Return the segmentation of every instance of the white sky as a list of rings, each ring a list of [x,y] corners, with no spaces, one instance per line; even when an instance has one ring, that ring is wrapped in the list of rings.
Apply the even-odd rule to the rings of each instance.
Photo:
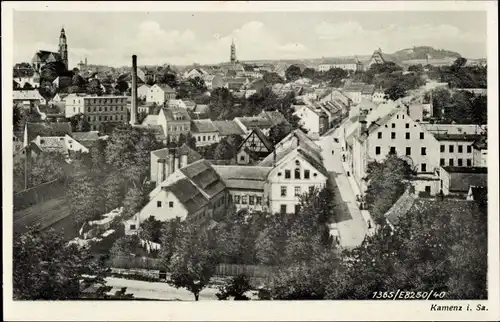
[[[425,45],[455,51],[468,58],[486,58],[486,12],[480,12],[310,12],[265,12],[257,13],[235,12],[178,12],[174,13],[158,12],[43,12],[15,11],[14,16],[14,62],[30,61],[37,49],[43,49],[56,51],[60,28],[64,25],[68,40],[70,66],[73,67],[86,56],[91,63],[113,66],[129,65],[132,53],[138,55],[138,65],[155,64],[166,64],[218,63],[229,60],[231,38],[235,40],[238,60],[314,58],[370,54],[379,47],[387,53],[414,46]]]

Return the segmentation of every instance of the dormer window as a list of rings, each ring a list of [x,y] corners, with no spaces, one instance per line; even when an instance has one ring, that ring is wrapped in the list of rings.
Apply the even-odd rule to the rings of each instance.
[[[300,165],[300,161],[298,160],[296,160],[295,163],[298,167]]]

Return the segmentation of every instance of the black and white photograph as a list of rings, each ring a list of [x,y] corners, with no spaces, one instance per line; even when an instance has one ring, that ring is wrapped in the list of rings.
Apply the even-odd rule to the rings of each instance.
[[[366,318],[395,319],[375,307],[390,304],[408,319],[428,317],[437,320],[453,315],[457,319],[500,320],[498,283],[498,101],[497,3],[493,1],[377,2],[310,2],[250,2],[95,2],[56,3],[37,1],[2,3],[3,194],[4,253],[4,271],[5,299],[12,305],[59,305],[84,305],[98,302],[101,313],[112,305],[149,305],[139,319],[153,319],[155,306],[166,310],[180,301],[223,310],[238,304],[241,319],[251,319],[250,307],[258,309],[262,320],[278,301],[291,306],[320,302],[330,320],[364,313]],[[66,319],[86,319],[85,311],[68,311]],[[282,309],[294,318],[308,319],[307,312],[294,317],[293,310]],[[348,304],[350,313],[334,313]],[[419,308],[402,309],[412,303]]]

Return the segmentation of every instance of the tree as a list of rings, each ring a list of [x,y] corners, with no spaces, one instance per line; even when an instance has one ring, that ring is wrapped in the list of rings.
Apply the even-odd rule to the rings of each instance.
[[[396,84],[386,89],[385,94],[387,98],[394,101],[398,100],[398,99],[406,96],[406,90],[403,86],[399,84]]]
[[[163,223],[162,221],[156,220],[152,215],[145,220],[141,223],[140,232],[140,237],[145,240],[150,242],[159,243],[160,241],[161,234]]]
[[[191,90],[189,91],[192,93],[200,94],[206,92],[207,90],[204,80],[197,76],[188,80],[188,83]]]
[[[278,143],[285,137],[293,130],[293,127],[287,122],[282,122],[270,128],[269,133],[269,138],[272,142],[272,143],[276,145]]]
[[[460,57],[456,59],[452,65],[451,68],[453,71],[457,71],[466,65],[467,61],[467,59],[462,57]]]
[[[316,71],[312,68],[305,68],[302,73],[302,77],[304,77],[313,80],[311,79],[315,79],[316,73]]]
[[[98,219],[104,212],[104,208],[103,204],[105,203],[99,187],[98,181],[93,176],[89,178],[87,172],[81,171],[75,175],[68,184],[66,192],[66,197],[69,201],[70,211],[74,219],[76,227],[79,227],[86,222]]]
[[[216,295],[219,300],[228,300],[231,296],[235,300],[249,300],[249,298],[244,294],[251,290],[250,280],[247,276],[243,275],[238,276],[234,277],[225,285],[219,287],[219,291]]]
[[[26,82],[23,87],[23,90],[32,90],[34,89],[32,85],[28,82]]]
[[[87,88],[87,94],[91,95],[95,95],[99,96],[103,94],[103,91],[100,83],[99,80],[94,78],[88,83]]]
[[[118,81],[115,87],[115,91],[116,90],[122,94],[126,92],[129,88],[129,86],[127,82],[123,80],[119,80],[121,81]]]
[[[104,294],[105,286],[104,275],[106,271],[101,262],[95,261],[88,249],[82,248],[75,245],[68,245],[60,233],[52,231],[40,231],[35,229],[21,235],[14,235],[13,256],[13,295],[15,300],[75,300],[82,297],[82,284],[97,286],[100,294]]]
[[[175,288],[185,288],[193,294],[197,302],[199,299],[199,294],[202,289],[206,287],[214,273],[216,265],[216,260],[213,255],[213,250],[210,246],[212,243],[206,233],[200,230],[198,226],[193,224],[185,226],[180,239],[175,246],[175,249],[170,262],[171,282]]]
[[[239,147],[236,147],[230,144],[226,138],[222,138],[218,144],[217,145],[214,152],[214,158],[217,160],[230,160],[234,158],[236,154],[236,149]]]
[[[20,105],[16,104],[15,104],[13,108],[13,125],[14,131],[22,131],[24,128],[25,122],[26,116],[27,118],[26,112]]]
[[[47,102],[48,103],[56,94],[56,87],[53,83],[49,81],[44,79],[44,80],[41,79],[39,88],[38,89],[39,93]]]
[[[267,84],[271,84],[271,85],[279,83],[283,83],[285,82],[283,78],[276,73],[274,72],[267,72],[263,75],[263,79]]]
[[[446,107],[450,105],[451,101],[451,96],[450,92],[446,89],[436,89],[432,91],[433,116],[437,118],[441,118],[445,115],[442,113],[446,111]]]
[[[39,154],[35,159],[30,159],[28,167],[29,171],[29,178],[30,186],[34,186],[51,181],[58,179],[62,179],[64,176],[64,171],[65,163],[64,156],[58,153],[48,152]]]
[[[160,244],[162,245],[159,256],[165,268],[170,265],[170,261],[175,250],[175,245],[179,242],[179,238],[181,238],[181,233],[184,232],[183,226],[184,224],[179,217],[178,217],[165,221],[162,227],[160,237]]]
[[[51,62],[47,63],[41,67],[40,74],[40,83],[46,81],[50,83],[51,83],[59,76],[63,76],[66,72],[66,68],[64,64],[60,61],[54,61],[56,62]]]
[[[234,106],[234,98],[231,93],[227,88],[217,88],[212,91],[209,106],[209,115],[212,120],[222,119],[226,119],[227,115],[231,113],[231,110]]]
[[[90,124],[85,118],[83,114],[77,114],[69,118],[73,132],[85,132],[90,131]]]
[[[123,204],[124,209],[123,213],[125,217],[129,217],[135,215],[139,211],[140,211],[147,201],[147,197],[142,190],[138,188],[132,187],[127,192],[124,199]]]
[[[331,68],[322,75],[322,78],[327,81],[328,81],[331,86],[335,87],[339,87],[342,85],[342,81],[346,78],[348,77],[348,73],[346,70],[339,68]]]
[[[423,72],[424,70],[424,66],[423,68],[422,64],[419,64],[415,65],[411,65],[408,67],[408,71],[413,72]]]
[[[177,79],[177,76],[168,69],[167,69],[163,76],[161,80],[161,83],[169,85],[172,88],[177,88],[179,85],[179,83]]]
[[[110,254],[112,258],[121,257],[134,256],[139,248],[140,244],[139,237],[136,235],[132,235],[130,236],[125,236],[120,238],[116,240],[110,250]]]
[[[300,78],[302,74],[300,67],[296,65],[292,65],[288,67],[285,72],[285,77],[288,82],[292,82]]]
[[[102,194],[105,200],[105,211],[109,211],[115,209],[121,205],[125,197],[125,181],[122,177],[119,172],[111,171],[113,172],[108,173],[102,183],[101,188]]]

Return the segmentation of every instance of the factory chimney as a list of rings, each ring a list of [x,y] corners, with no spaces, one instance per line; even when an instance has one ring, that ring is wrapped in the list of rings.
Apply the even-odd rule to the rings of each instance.
[[[132,125],[136,125],[137,123],[137,105],[138,101],[137,96],[137,56],[133,54],[132,59],[132,87],[131,92],[132,98],[130,113],[130,124]]]

